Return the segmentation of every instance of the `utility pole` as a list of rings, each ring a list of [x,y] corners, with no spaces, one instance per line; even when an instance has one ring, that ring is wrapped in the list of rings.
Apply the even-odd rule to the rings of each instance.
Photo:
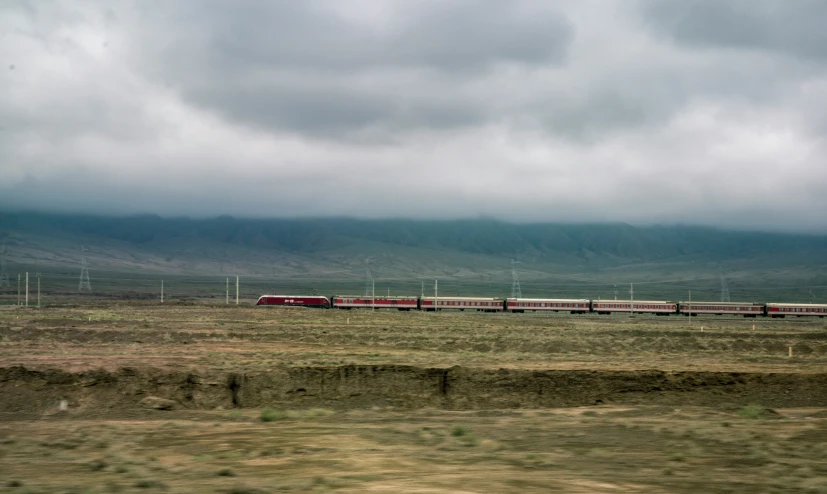
[[[810,289],[809,292],[809,303],[811,304],[815,303],[814,300],[815,300],[814,297],[812,289]]]
[[[29,289],[29,274],[27,271],[25,274],[25,306],[28,307]]]
[[[421,297],[419,298],[423,298],[424,296],[424,281],[421,281]]]
[[[438,280],[435,280],[434,291],[434,311],[437,312],[438,298]]]
[[[161,295],[160,299],[162,304],[164,303],[164,280],[161,280]]]
[[[689,296],[688,305],[688,311],[689,325],[691,326],[692,309],[691,300],[691,288],[688,292],[688,298]]]
[[[21,277],[20,273],[18,273],[17,284],[17,305],[20,306],[21,304]]]
[[[631,311],[630,315],[633,315],[634,311],[634,292],[633,283],[630,283],[630,289],[631,307]]]
[[[40,295],[41,291],[40,289],[41,283],[41,273],[38,272],[36,276],[37,276],[37,307],[40,308],[41,306],[41,299]]]
[[[372,277],[371,282],[371,306],[373,312],[375,309],[375,281]]]
[[[229,304],[229,279],[227,276],[226,281],[226,304]]]
[[[236,279],[236,305],[240,304],[239,303],[239,276],[237,276]]]
[[[616,302],[617,298],[617,294],[618,294],[617,290],[617,286],[615,283],[614,288],[614,299]]]

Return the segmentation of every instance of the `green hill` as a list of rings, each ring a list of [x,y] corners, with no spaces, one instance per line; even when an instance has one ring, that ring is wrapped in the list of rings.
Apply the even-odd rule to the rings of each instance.
[[[636,295],[678,299],[691,288],[698,297],[715,297],[720,286],[719,265],[724,269],[734,299],[754,300],[796,298],[827,295],[827,236],[722,230],[688,225],[639,227],[625,224],[515,224],[488,219],[424,221],[402,219],[364,220],[346,218],[290,219],[246,219],[223,217],[209,219],[165,218],[150,215],[117,217],[31,213],[0,213],[0,244],[7,245],[10,272],[52,270],[70,280],[79,263],[81,245],[89,246],[90,267],[99,274],[131,273],[152,278],[158,275],[212,279],[238,275],[272,289],[320,287],[325,290],[362,290],[368,265],[381,288],[418,293],[425,281],[430,289],[435,278],[450,292],[508,294],[511,287],[511,259],[519,259],[519,274],[524,296],[556,294],[609,298],[617,284],[622,298],[634,282]]]

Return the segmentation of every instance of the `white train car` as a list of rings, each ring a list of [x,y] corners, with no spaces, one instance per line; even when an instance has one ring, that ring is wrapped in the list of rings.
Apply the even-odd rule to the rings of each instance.
[[[550,299],[528,298],[507,298],[505,305],[505,310],[509,312],[542,311],[551,311],[556,312],[565,311],[574,314],[584,314],[590,312],[590,300],[586,299]]]
[[[420,309],[428,311],[441,310],[472,310],[490,312],[502,312],[504,306],[503,299],[479,297],[464,297],[440,296],[438,297],[424,297],[420,298]]]
[[[679,312],[685,315],[740,315],[746,317],[756,317],[764,315],[764,304],[741,302],[697,302],[694,301],[690,302],[679,302]]]
[[[376,309],[396,309],[402,311],[416,310],[418,307],[418,297],[414,296],[394,296],[390,297],[386,296],[371,297],[359,295],[336,295],[331,298],[333,307],[341,309],[367,308]]]
[[[677,313],[677,303],[667,301],[631,300],[610,300],[604,301],[595,299],[592,303],[592,311],[601,314],[606,315],[614,313],[649,313],[666,316]]]
[[[827,304],[806,304],[784,303],[766,303],[766,315],[770,317],[781,318],[788,316],[794,316],[801,317],[808,316],[812,317],[815,316],[823,318],[827,315]]]

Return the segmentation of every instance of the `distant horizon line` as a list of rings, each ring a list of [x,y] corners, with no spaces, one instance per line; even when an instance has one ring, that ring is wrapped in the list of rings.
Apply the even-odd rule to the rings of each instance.
[[[96,219],[131,219],[150,218],[166,221],[182,221],[205,222],[220,220],[263,222],[272,221],[325,221],[342,220],[358,222],[396,222],[429,223],[487,222],[517,226],[622,226],[645,229],[650,228],[676,228],[699,229],[748,233],[761,233],[787,235],[827,236],[827,231],[803,230],[760,229],[751,226],[737,227],[687,221],[639,223],[627,221],[576,220],[518,221],[485,215],[449,218],[431,218],[398,216],[378,217],[363,217],[352,215],[317,215],[295,216],[248,216],[225,213],[216,215],[195,216],[185,215],[164,215],[157,213],[115,213],[111,214],[101,213],[27,210],[18,210],[0,209],[0,215],[70,217]]]

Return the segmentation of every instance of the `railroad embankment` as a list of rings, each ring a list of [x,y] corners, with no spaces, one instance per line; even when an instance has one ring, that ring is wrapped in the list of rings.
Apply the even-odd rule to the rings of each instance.
[[[454,410],[593,406],[599,404],[739,407],[751,403],[774,407],[827,407],[827,373],[671,372],[652,370],[633,371],[573,370],[482,369],[463,367],[438,368],[392,365],[343,365],[312,367],[282,367],[266,372],[172,372],[149,368],[121,368],[114,371],[100,370],[69,372],[58,369],[38,369],[16,366],[0,369],[0,413],[38,413],[54,409],[62,399],[71,409],[96,410],[120,410],[141,407],[141,401],[150,396],[173,400],[176,408],[193,409],[280,407],[289,408],[313,407],[360,408],[379,406],[410,408],[430,407]]]

